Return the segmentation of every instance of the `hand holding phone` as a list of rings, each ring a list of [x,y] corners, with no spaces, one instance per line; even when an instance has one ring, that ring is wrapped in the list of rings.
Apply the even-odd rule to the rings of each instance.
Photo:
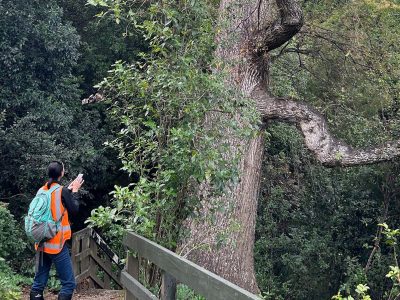
[[[71,183],[67,188],[72,190],[72,192],[78,192],[78,191],[84,182],[83,178],[83,174],[81,172]]]

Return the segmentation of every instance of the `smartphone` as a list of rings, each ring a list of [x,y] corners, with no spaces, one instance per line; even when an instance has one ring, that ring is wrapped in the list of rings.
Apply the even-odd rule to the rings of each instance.
[[[83,174],[81,173],[79,174],[78,175],[75,179],[74,179],[69,182],[66,186],[69,187],[75,180],[83,177]]]

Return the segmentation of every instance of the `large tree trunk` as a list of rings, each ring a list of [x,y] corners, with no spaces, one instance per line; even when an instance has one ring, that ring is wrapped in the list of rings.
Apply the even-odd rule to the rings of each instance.
[[[400,155],[400,141],[361,151],[353,149],[329,135],[325,118],[307,104],[291,99],[277,99],[268,93],[268,52],[280,46],[289,40],[299,31],[303,23],[302,11],[296,0],[221,0],[220,17],[221,30],[217,38],[218,44],[216,56],[225,62],[230,74],[227,85],[233,86],[247,96],[253,98],[262,119],[277,119],[295,123],[303,133],[307,147],[314,153],[319,161],[329,166],[341,165],[346,166],[384,161]],[[200,186],[200,191],[205,197],[199,218],[188,220],[187,224],[191,234],[184,242],[181,248],[182,254],[188,254],[189,258],[213,272],[252,292],[258,292],[253,263],[253,253],[256,213],[263,156],[263,134],[261,133],[253,140],[237,140],[227,134],[226,138],[230,143],[232,157],[239,147],[244,151],[239,166],[240,182],[223,196],[216,199],[208,196],[207,185]],[[226,210],[214,212],[211,203],[223,201]],[[243,127],[247,125],[237,116]]]
[[[188,253],[189,258],[207,269],[252,292],[258,292],[254,269],[254,260],[253,256],[255,225],[257,209],[257,203],[260,181],[264,142],[264,137],[261,133],[258,137],[249,141],[240,166],[241,175],[239,184],[233,188],[232,192],[218,199],[204,199],[200,215],[194,220],[189,220],[190,236],[185,242],[183,254]],[[223,211],[211,209],[219,205],[222,200],[224,207]]]
[[[257,137],[250,140],[238,140],[227,135],[231,148],[231,156],[235,155],[239,147],[243,152],[239,170],[240,177],[238,184],[231,188],[231,192],[218,199],[206,198],[203,203],[200,219],[190,220],[190,238],[185,241],[184,249],[190,251],[189,258],[208,269],[252,292],[259,292],[255,278],[253,252],[258,193],[260,189],[261,169],[264,149],[264,137],[261,132]],[[267,10],[259,10],[264,4],[257,0],[251,1],[222,0],[220,10],[220,22],[222,29],[218,37],[217,59],[221,59],[229,70],[230,77],[227,83],[248,97],[257,89],[267,90],[267,60],[263,55],[255,55],[251,51],[253,41],[249,38],[263,25]],[[209,203],[224,202],[225,209],[221,212],[211,211]],[[243,121],[238,115],[238,122],[245,126]],[[195,249],[200,245],[206,245],[206,248]],[[210,214],[216,215],[210,219]],[[208,194],[203,189],[202,193]],[[209,222],[212,218],[215,222]]]

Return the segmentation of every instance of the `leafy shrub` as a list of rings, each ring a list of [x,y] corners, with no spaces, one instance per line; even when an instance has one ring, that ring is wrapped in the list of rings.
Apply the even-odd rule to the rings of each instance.
[[[5,259],[10,260],[18,258],[20,253],[23,251],[26,246],[21,228],[14,219],[13,216],[5,206],[0,203],[0,257]]]
[[[18,285],[24,280],[19,276],[14,274],[9,266],[8,266],[3,258],[0,258],[0,299],[5,300],[17,300],[21,299],[21,291]]]
[[[205,298],[196,294],[195,292],[185,285],[181,284],[180,283],[177,287],[177,299],[180,300],[201,300],[205,299]]]

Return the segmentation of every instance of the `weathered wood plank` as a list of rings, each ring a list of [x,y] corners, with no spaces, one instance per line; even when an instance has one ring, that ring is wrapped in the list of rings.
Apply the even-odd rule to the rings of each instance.
[[[79,262],[86,259],[90,254],[91,249],[89,248],[85,250],[72,256],[75,261],[75,262]]]
[[[80,252],[81,253],[85,253],[86,251],[90,251],[90,239],[87,235],[87,237],[83,238],[81,242],[82,244],[82,248]],[[81,260],[81,270],[85,270],[89,268],[90,266],[90,261],[88,256],[83,256]]]
[[[106,289],[110,289],[111,287],[110,283],[111,281],[111,275],[110,277],[109,273],[113,274],[111,261],[106,259],[104,262],[106,267],[104,277],[104,288]]]
[[[110,254],[111,250],[108,248],[107,256],[105,260],[100,259],[98,255],[99,247],[94,239],[95,236],[101,242],[105,244],[103,240],[90,228],[86,228],[78,232],[74,233],[73,237],[72,254],[71,252],[73,266],[75,277],[77,282],[81,281],[86,278],[92,278],[89,282],[90,287],[94,287],[94,283],[103,288],[111,288],[111,279],[115,281],[122,288],[119,277],[119,273],[113,272],[111,258],[117,263],[119,262],[118,257],[111,257]],[[99,265],[105,271],[104,282],[97,277],[98,269]],[[105,251],[102,247],[101,250]],[[106,259],[110,257],[110,260]],[[117,267],[121,269],[121,266]]]
[[[174,300],[176,299],[176,295],[177,283],[175,278],[167,272],[163,271],[162,274],[161,293],[161,300]]]
[[[110,259],[110,260],[122,270],[124,268],[121,266],[121,262],[118,256],[112,250],[98,233],[91,229],[89,233],[89,234],[91,238],[99,247]]]
[[[74,271],[74,275],[77,276],[81,273],[80,265],[79,261],[75,259],[75,257],[79,252],[79,247],[80,241],[74,236],[73,235],[72,244],[71,253],[73,269]]]
[[[119,279],[114,273],[112,270],[111,266],[109,266],[98,256],[96,252],[92,251],[94,252],[91,252],[91,257],[93,261],[93,264],[96,263],[115,281],[118,285],[122,287],[121,283]],[[101,288],[106,288],[104,287],[103,287]]]
[[[127,232],[124,238],[123,243],[129,248],[137,252],[142,256],[150,260],[162,269],[166,271],[176,278],[180,282],[185,284],[208,299],[217,300],[225,300],[229,299],[242,300],[260,300],[259,297],[241,288],[217,275],[170,251],[151,241],[132,232]]]
[[[75,280],[78,284],[83,280],[90,276],[90,269],[86,269],[88,270],[85,270],[75,277]]]
[[[73,239],[80,240],[86,238],[88,236],[90,236],[91,228],[87,228],[89,227],[86,228],[81,230],[73,234]]]
[[[90,252],[90,254],[88,258],[90,267],[90,274],[92,274],[96,275],[96,279],[97,277],[98,266],[92,256],[92,253],[97,253],[98,249],[97,250],[97,246],[95,243],[90,237],[90,235],[88,235],[88,239],[90,240],[89,248]],[[89,284],[91,288],[95,288],[96,286],[95,284],[99,285],[98,281],[97,283],[91,276],[92,280],[91,279]],[[90,234],[90,231],[89,232]]]
[[[128,250],[126,265],[126,269],[127,273],[137,280],[139,280],[139,262],[138,258],[134,257]],[[125,293],[125,300],[139,300],[128,290],[126,290]]]
[[[104,282],[99,279],[101,278],[98,278],[96,270],[92,268],[90,271],[90,277],[99,287],[103,289],[104,285]]]
[[[148,290],[139,282],[125,270],[121,272],[121,280],[122,284],[132,295],[138,299],[143,300],[157,300],[159,299]]]

